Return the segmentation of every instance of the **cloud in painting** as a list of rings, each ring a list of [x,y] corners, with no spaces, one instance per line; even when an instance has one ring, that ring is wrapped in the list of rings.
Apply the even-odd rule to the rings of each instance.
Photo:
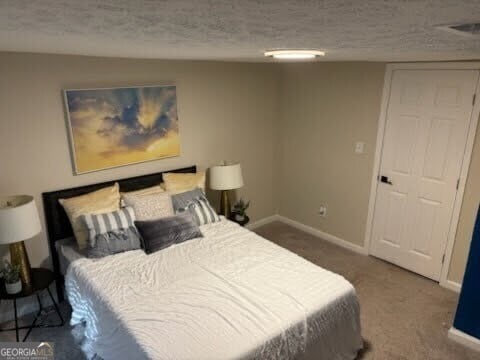
[[[148,87],[144,88],[110,89],[89,91],[72,91],[68,93],[68,102],[73,126],[80,128],[84,127],[88,128],[97,127],[96,134],[115,146],[131,148],[139,148],[146,149],[151,143],[160,139],[170,131],[178,131],[175,87]]]
[[[124,156],[130,158],[132,153],[136,151],[137,157],[142,157],[142,152],[147,153],[155,149],[157,157],[170,156],[175,155],[179,148],[178,133],[178,122],[176,102],[176,90],[174,86],[159,87],[129,88],[88,90],[72,90],[66,92],[68,108],[75,150],[84,158],[88,156],[92,158],[100,156],[104,157],[105,162],[119,162],[111,160]],[[147,157],[152,157],[154,154],[143,154]]]

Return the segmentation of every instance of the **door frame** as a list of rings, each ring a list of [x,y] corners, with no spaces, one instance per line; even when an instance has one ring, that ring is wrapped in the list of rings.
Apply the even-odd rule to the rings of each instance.
[[[392,78],[394,70],[480,70],[480,62],[427,62],[423,63],[394,63],[386,65],[385,75],[379,119],[378,124],[374,158],[374,163],[371,184],[364,244],[364,250],[366,254],[371,254],[371,241],[375,207],[378,185],[378,178],[382,153],[388,105],[389,101]],[[471,114],[469,130],[461,167],[459,184],[455,199],[448,235],[446,247],[444,251],[445,256],[441,272],[439,284],[442,286],[458,292],[460,291],[461,284],[448,280],[448,276],[455,240],[456,233],[469,169],[480,112],[480,79],[477,83],[475,92],[476,100]]]

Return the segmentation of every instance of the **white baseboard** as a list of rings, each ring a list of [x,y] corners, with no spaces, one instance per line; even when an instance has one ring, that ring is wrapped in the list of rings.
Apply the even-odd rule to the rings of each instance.
[[[440,286],[444,287],[457,293],[459,293],[461,289],[462,285],[462,284],[451,280],[448,280],[444,281],[440,281]]]
[[[345,240],[338,237],[309,226],[288,218],[280,215],[276,215],[276,220],[284,223],[315,236],[334,244],[347,249],[363,255],[367,255],[368,253],[364,247],[357,245]]]
[[[277,215],[272,215],[254,222],[247,225],[246,228],[250,230],[253,230],[259,227],[275,221],[279,221],[279,216]]]
[[[478,339],[463,332],[453,327],[451,327],[448,332],[448,338],[469,348],[480,352],[480,339]]]
[[[270,221],[280,221],[313,235],[321,238],[332,243],[363,255],[368,255],[368,250],[361,246],[357,245],[335,236],[317,229],[288,218],[280,215],[275,215],[271,217],[275,219]],[[444,282],[440,282],[440,286],[448,289],[458,293],[460,292],[462,284],[451,280],[447,280]]]

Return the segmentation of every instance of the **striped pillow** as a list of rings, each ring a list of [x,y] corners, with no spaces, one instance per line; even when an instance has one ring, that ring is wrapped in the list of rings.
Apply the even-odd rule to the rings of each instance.
[[[126,207],[117,211],[100,214],[87,214],[82,216],[84,222],[89,232],[89,244],[87,253],[89,257],[101,257],[121,252],[138,249],[140,248],[140,238],[137,230],[134,224],[135,218],[134,210],[130,207]]]
[[[209,203],[205,196],[200,196],[193,199],[184,207],[176,209],[176,212],[179,213],[189,211],[197,224],[200,225],[217,222],[221,220],[212,207]]]

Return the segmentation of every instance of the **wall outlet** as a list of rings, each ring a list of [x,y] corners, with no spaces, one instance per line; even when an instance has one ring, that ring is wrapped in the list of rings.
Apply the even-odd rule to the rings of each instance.
[[[325,206],[321,206],[318,211],[318,215],[322,217],[326,217],[327,213],[327,207]]]

